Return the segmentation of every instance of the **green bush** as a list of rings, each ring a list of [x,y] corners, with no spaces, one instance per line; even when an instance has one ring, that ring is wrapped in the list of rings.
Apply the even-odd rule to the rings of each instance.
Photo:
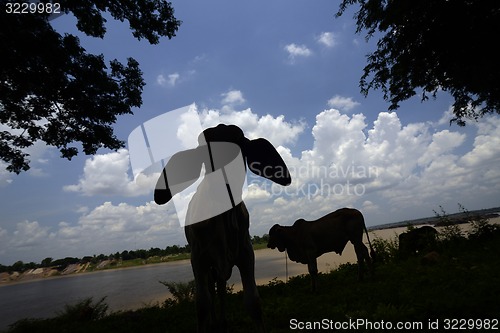
[[[459,242],[464,240],[465,236],[460,227],[456,222],[451,219],[442,206],[439,206],[441,213],[434,211],[434,212],[438,220],[439,221],[435,224],[443,226],[443,227],[438,236],[439,240],[443,243],[444,242]]]
[[[376,261],[381,263],[388,262],[392,261],[398,257],[399,242],[397,236],[395,236],[391,239],[384,239],[377,237],[372,241],[372,245],[376,254]]]
[[[98,302],[94,303],[92,297],[83,299],[75,304],[69,305],[65,305],[64,310],[58,313],[59,318],[63,320],[70,321],[78,321],[76,322],[97,320],[101,319],[105,317],[108,309],[108,305],[105,302],[106,297],[101,298]]]
[[[194,300],[195,290],[195,282],[196,281],[192,280],[186,283],[184,282],[176,282],[158,281],[167,287],[172,295],[174,299],[167,299],[167,303],[174,303],[189,302]]]
[[[467,215],[468,221],[469,219],[470,230],[468,234],[468,239],[478,239],[480,240],[490,238],[496,233],[500,232],[500,226],[496,224],[491,224],[488,219],[482,216],[474,215],[470,214],[464,207],[463,210]]]

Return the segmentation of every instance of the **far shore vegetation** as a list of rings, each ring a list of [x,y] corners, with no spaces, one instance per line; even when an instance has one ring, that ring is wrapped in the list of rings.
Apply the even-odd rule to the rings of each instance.
[[[468,218],[469,228],[458,228],[456,222],[442,210],[435,215],[442,227],[436,240],[429,242],[427,247],[410,255],[400,255],[398,237],[391,239],[375,238],[372,242],[376,252],[375,274],[360,282],[356,278],[357,264],[344,264],[329,273],[319,275],[317,293],[311,293],[311,281],[308,275],[295,276],[284,282],[273,278],[267,285],[259,286],[262,308],[268,332],[279,333],[296,329],[301,331],[340,330],[342,323],[356,323],[355,330],[361,332],[380,331],[381,327],[397,332],[396,325],[403,323],[406,331],[433,332],[459,328],[476,331],[499,329],[500,296],[500,255],[500,224],[491,224],[485,216],[473,216]],[[172,296],[160,303],[147,305],[137,310],[110,312],[105,298],[97,300],[87,298],[75,304],[67,305],[55,317],[44,319],[29,318],[18,321],[10,326],[5,333],[98,332],[146,332],[179,333],[196,331],[194,285],[192,281],[180,282],[158,281],[168,288]],[[231,332],[254,332],[254,325],[244,309],[242,291],[234,292],[232,286],[227,286],[226,306],[228,326]],[[408,230],[415,228],[409,224]]]
[[[10,266],[0,265],[0,273],[7,273],[11,274],[16,272],[20,274],[38,269],[50,269],[53,271],[51,276],[63,275],[81,272],[89,272],[108,269],[132,267],[141,265],[162,263],[180,260],[190,259],[190,248],[188,244],[184,246],[175,245],[168,246],[164,249],[156,248],[145,249],[117,252],[113,254],[106,255],[102,254],[90,256],[84,256],[83,258],[69,257],[55,260],[49,257],[41,261],[41,263],[17,261]],[[255,250],[266,248],[269,235],[266,234],[261,237],[257,236],[252,236],[252,243]],[[69,270],[70,265],[79,265],[80,269]]]

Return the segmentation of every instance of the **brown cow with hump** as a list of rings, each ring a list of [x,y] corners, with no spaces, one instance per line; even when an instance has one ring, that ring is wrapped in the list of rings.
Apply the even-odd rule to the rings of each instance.
[[[300,263],[308,265],[308,270],[312,279],[312,290],[316,291],[316,277],[318,273],[317,262],[317,258],[323,254],[329,252],[335,252],[341,255],[348,241],[352,243],[356,253],[358,264],[358,278],[363,279],[363,264],[365,261],[372,273],[372,259],[374,256],[374,252],[370,242],[362,213],[356,209],[348,208],[342,208],[313,221],[307,221],[303,219],[299,219],[291,226],[281,226],[277,224],[272,227],[269,232],[269,241],[267,246],[272,249],[276,248],[281,252],[286,251],[291,260]],[[367,236],[371,252],[371,258],[366,246],[363,243],[363,231],[365,231]]]

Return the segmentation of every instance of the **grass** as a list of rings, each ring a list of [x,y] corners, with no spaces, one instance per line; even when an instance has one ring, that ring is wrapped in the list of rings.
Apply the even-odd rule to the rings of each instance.
[[[395,326],[397,322],[421,323],[422,327],[419,331],[431,331],[428,324],[437,320],[442,331],[446,319],[500,319],[500,268],[500,233],[497,228],[491,228],[477,223],[477,230],[470,235],[456,234],[451,231],[440,239],[434,250],[439,254],[437,261],[427,262],[422,261],[423,253],[401,260],[395,253],[396,241],[377,240],[376,245],[379,260],[376,264],[374,277],[357,282],[357,265],[346,264],[327,274],[320,274],[318,280],[318,293],[311,293],[310,277],[306,275],[290,278],[287,283],[275,280],[259,288],[266,325],[269,332],[290,332],[292,325],[302,325],[306,328],[316,322],[332,325],[360,320],[369,322],[364,326],[357,327],[356,331],[370,331],[368,324],[390,323]],[[69,306],[55,318],[45,319],[27,319],[17,322],[9,329],[8,333],[31,332],[148,332],[196,332],[196,319],[191,287],[164,282],[167,287],[176,289],[176,296],[160,305],[146,307],[138,310],[109,313],[103,299],[95,303],[91,300],[84,300],[75,306]],[[254,332],[254,325],[244,310],[242,293],[231,292],[227,298],[227,320],[232,332]]]

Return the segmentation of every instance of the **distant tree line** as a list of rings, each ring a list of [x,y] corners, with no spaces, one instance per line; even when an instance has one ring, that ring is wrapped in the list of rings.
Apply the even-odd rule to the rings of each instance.
[[[120,260],[147,259],[151,257],[160,256],[160,257],[190,252],[189,245],[183,246],[174,245],[172,246],[168,246],[164,249],[156,248],[150,248],[149,250],[141,249],[129,251],[115,252],[117,253],[106,255],[102,254],[90,256],[85,256],[81,258],[73,257],[67,257],[55,260],[49,257],[42,260],[40,264],[32,262],[26,263],[22,261],[16,261],[13,265],[7,266],[0,264],[0,273],[5,272],[24,272],[32,269],[48,267],[53,267],[61,270],[65,269],[68,265],[75,264],[87,264],[85,263],[97,264],[105,260]]]
[[[50,257],[43,259],[40,264],[32,262],[26,263],[22,261],[16,261],[13,265],[7,266],[0,264],[0,273],[7,272],[11,273],[15,271],[20,272],[24,272],[32,269],[49,267],[53,267],[63,271],[68,265],[75,264],[83,264],[90,263],[95,265],[106,260],[124,261],[137,259],[141,259],[145,260],[152,257],[162,257],[179,254],[190,253],[190,249],[189,244],[183,246],[174,245],[172,246],[168,246],[164,249],[156,248],[150,248],[149,250],[141,249],[129,251],[115,252],[117,253],[106,255],[102,254],[90,256],[85,256],[81,258],[73,257],[67,257],[55,260]],[[269,235],[265,234],[262,236],[253,236],[251,240],[253,244],[268,243]]]
[[[267,244],[269,240],[269,236],[268,234],[264,234],[264,235],[260,237],[261,236],[253,236],[251,240],[253,245],[259,244],[261,243],[265,243]]]

